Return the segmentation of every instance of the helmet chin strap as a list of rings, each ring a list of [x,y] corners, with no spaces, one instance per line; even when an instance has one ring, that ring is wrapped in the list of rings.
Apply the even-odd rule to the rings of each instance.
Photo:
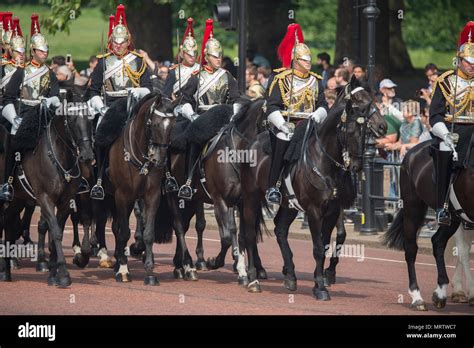
[[[309,72],[311,70],[309,69],[308,69],[301,65],[298,59],[295,59],[296,65],[298,67],[304,71],[300,71],[300,72],[305,74]]]

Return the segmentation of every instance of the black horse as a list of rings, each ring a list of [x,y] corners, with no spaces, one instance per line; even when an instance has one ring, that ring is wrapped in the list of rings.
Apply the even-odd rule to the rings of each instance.
[[[400,187],[403,204],[394,221],[384,237],[385,244],[392,248],[405,251],[405,259],[408,267],[409,285],[409,293],[412,299],[411,307],[420,311],[428,310],[421,295],[416,277],[415,264],[418,247],[417,242],[418,229],[422,226],[425,216],[428,207],[436,207],[436,189],[433,189],[433,182],[432,175],[434,168],[430,152],[431,141],[427,141],[418,145],[409,151],[403,160],[400,172]],[[453,218],[451,226],[441,226],[431,239],[438,272],[437,282],[438,286],[433,293],[432,298],[433,304],[438,308],[443,308],[446,304],[449,280],[446,270],[444,254],[448,240],[457,230],[461,222],[469,220],[474,221],[474,188],[472,184],[474,177],[474,169],[462,167],[455,176],[450,196],[452,203],[454,195],[461,206],[455,208],[458,212],[452,214]],[[464,210],[461,215],[460,209]]]
[[[48,284],[63,287],[71,285],[71,281],[67,268],[62,246],[62,238],[64,226],[69,213],[69,207],[78,189],[81,178],[79,162],[90,163],[94,158],[92,147],[92,130],[91,123],[87,116],[78,113],[54,114],[42,103],[26,114],[14,140],[17,149],[22,149],[21,165],[38,204],[41,209],[41,221],[39,227],[38,263],[45,263],[44,246],[44,234],[41,245],[41,236],[48,228],[50,232],[50,241],[49,246],[51,254],[49,265],[50,274],[48,278]],[[14,182],[15,196],[13,201],[4,212],[6,237],[5,241],[12,243],[17,239],[18,229],[9,221],[18,221],[19,214],[24,205],[24,201],[34,202],[33,198],[25,191],[16,177]],[[11,280],[11,272],[9,259],[5,257],[5,280]]]
[[[339,95],[327,118],[322,124],[318,125],[311,120],[306,121],[295,130],[295,145],[292,156],[285,155],[291,163],[286,169],[283,176],[290,175],[293,189],[300,206],[306,211],[313,243],[313,255],[316,260],[314,296],[320,300],[329,300],[330,297],[323,280],[323,269],[325,257],[325,246],[323,242],[336,224],[341,212],[341,206],[351,203],[355,196],[351,182],[351,172],[359,171],[362,166],[362,157],[368,136],[372,133],[376,136],[382,136],[386,130],[386,123],[373,104],[373,97],[353,78]],[[241,170],[243,193],[243,214],[241,221],[248,258],[249,292],[260,292],[261,288],[256,276],[255,261],[250,251],[255,247],[257,237],[260,232],[259,223],[262,219],[261,205],[264,199],[270,165],[269,157],[264,151],[265,144],[269,142],[269,135],[263,132],[249,148],[257,151],[258,164],[254,167],[243,165]],[[297,212],[289,207],[286,197],[275,218],[275,233],[284,261],[283,273],[285,277],[285,287],[291,290],[296,290],[296,276],[292,259],[292,253],[288,243],[288,229]]]

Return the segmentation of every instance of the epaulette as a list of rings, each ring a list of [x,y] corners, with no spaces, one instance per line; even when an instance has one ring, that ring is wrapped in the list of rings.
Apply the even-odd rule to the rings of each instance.
[[[436,82],[443,82],[445,78],[446,78],[450,75],[454,73],[454,70],[449,70],[445,72],[438,77]]]
[[[276,73],[279,73],[287,69],[284,67],[279,68],[274,69],[272,70]]]
[[[104,58],[110,55],[112,53],[108,52],[104,54],[100,54],[96,56],[98,59]]]
[[[284,80],[286,77],[292,73],[292,71],[291,69],[281,68],[279,69],[274,69],[281,71],[276,75],[275,75],[269,88],[269,95],[271,94],[273,89],[277,82]]]
[[[324,79],[323,78],[322,76],[318,74],[311,71],[309,71],[309,74],[315,77],[320,80]]]
[[[142,55],[137,52],[133,50],[134,51],[131,51],[129,52],[136,56],[140,58],[143,58],[143,55]]]
[[[438,84],[443,83],[446,78],[454,73],[454,70],[449,70],[445,72],[438,77],[434,85],[433,86],[431,94],[431,98],[433,98],[436,88]]]
[[[197,69],[197,70],[192,72],[192,75],[196,75],[199,74],[200,70],[201,69]]]

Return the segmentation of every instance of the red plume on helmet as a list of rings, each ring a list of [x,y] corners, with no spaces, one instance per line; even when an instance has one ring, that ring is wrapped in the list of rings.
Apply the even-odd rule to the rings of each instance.
[[[31,21],[30,36],[32,36],[37,33],[40,33],[40,29],[38,17],[38,14],[32,14],[31,17]]]
[[[187,19],[187,25],[183,38],[182,43],[183,45],[184,41],[188,35],[192,35],[190,36],[194,37],[193,18],[191,18],[191,17]]]
[[[118,25],[121,22],[124,26],[128,28],[126,20],[125,7],[123,4],[119,4],[116,9],[115,20],[115,22],[114,26]]]
[[[461,33],[460,34],[458,41],[458,47],[462,45],[467,42],[470,34],[471,34],[471,42],[474,42],[474,21],[469,21],[465,26]]]
[[[13,20],[13,28],[12,28],[14,33],[16,32],[17,35],[23,37],[23,35],[20,24],[20,19],[17,17],[16,16]]]
[[[3,28],[3,24],[4,12],[0,12],[0,23],[2,26]]]
[[[293,50],[296,43],[295,36],[295,32],[299,43],[304,43],[304,39],[303,35],[302,30],[299,24],[293,23],[288,26],[287,31],[283,39],[278,47],[277,53],[279,59],[282,63],[283,67],[290,68],[291,64],[291,59]]]
[[[111,35],[114,27],[115,25],[115,17],[112,13],[109,17],[109,26],[108,37],[109,39]]]
[[[206,44],[210,37],[214,35],[213,30],[213,19],[207,19],[206,21],[204,35],[202,45],[201,55],[202,65],[204,65],[206,64],[204,52]]]
[[[4,12],[3,15],[3,29],[6,31],[10,30],[8,29],[13,29],[12,20],[12,12]]]

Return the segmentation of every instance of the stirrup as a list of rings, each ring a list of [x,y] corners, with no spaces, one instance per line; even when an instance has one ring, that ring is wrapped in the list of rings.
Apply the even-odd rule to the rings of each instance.
[[[282,197],[281,192],[280,192],[278,187],[272,187],[268,189],[267,189],[265,197],[268,204],[281,204]]]
[[[192,200],[193,194],[193,190],[191,186],[191,180],[188,179],[185,184],[180,187],[178,193],[178,197],[187,200]]]
[[[90,191],[90,197],[91,199],[100,200],[104,200],[105,196],[105,193],[103,188],[101,185],[102,181],[103,180],[99,179],[96,185],[94,185]]]
[[[81,179],[78,190],[77,194],[81,194],[86,193],[90,191],[90,187],[88,181],[83,177],[81,177]]]
[[[449,211],[443,208],[441,209],[437,209],[436,212],[436,220],[439,225],[444,225],[448,226],[451,225],[451,215]]]
[[[13,199],[14,193],[14,189],[10,182],[6,182],[8,183],[4,183],[0,188],[0,200],[11,202]]]
[[[166,172],[165,188],[165,192],[168,193],[175,192],[179,190],[179,187],[175,177],[171,176],[172,175],[168,172]]]

